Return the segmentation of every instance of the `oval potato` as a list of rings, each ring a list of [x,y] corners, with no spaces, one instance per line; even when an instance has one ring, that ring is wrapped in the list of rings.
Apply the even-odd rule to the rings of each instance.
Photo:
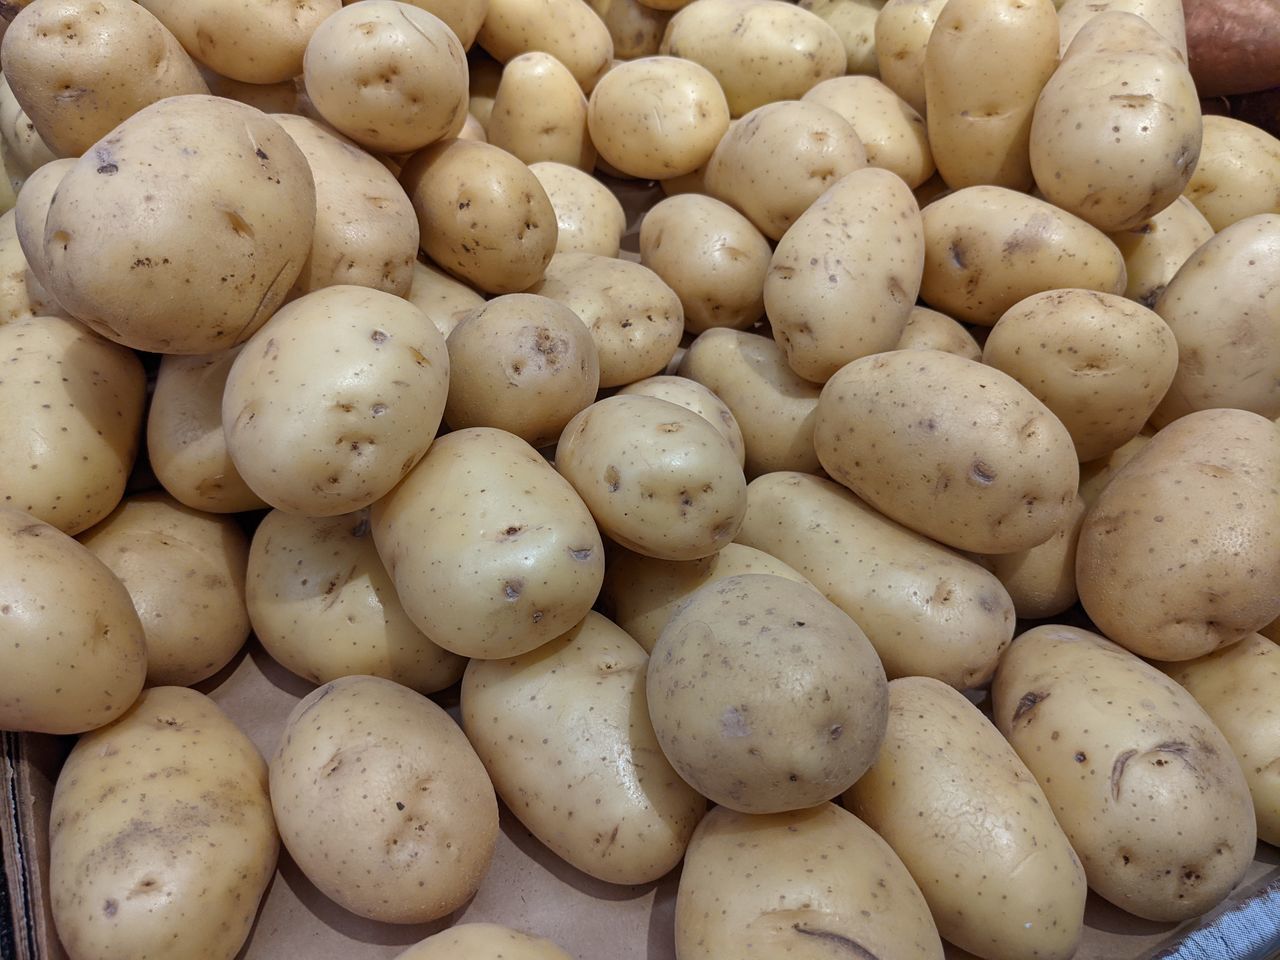
[[[802,100],[819,103],[836,111],[851,125],[865,149],[868,166],[889,170],[897,175],[912,189],[928,180],[936,171],[925,122],[920,113],[876,77],[853,75],[826,80],[809,90]]]
[[[1259,214],[1280,214],[1280,140],[1256,126],[1228,117],[1211,115],[1203,117],[1203,140],[1198,162],[1184,194],[1204,216],[1216,232],[1244,218]]]
[[[627,226],[626,213],[614,193],[589,173],[564,164],[544,161],[530,164],[530,168],[546,193],[554,211],[558,229],[554,253],[569,252],[589,253],[609,257],[618,257],[622,238]]]
[[[416,259],[412,266],[412,279],[410,289],[404,298],[419,308],[430,319],[445,339],[467,314],[485,304],[485,298],[471,287],[436,267]]]
[[[1098,14],[1110,11],[1119,11],[1135,14],[1147,22],[1179,52],[1185,62],[1187,58],[1187,47],[1186,26],[1182,0],[1061,0],[1058,11],[1061,36],[1060,49],[1063,54],[1080,30],[1085,25]]]
[[[596,149],[587,125],[588,111],[587,100],[572,73],[551,54],[533,51],[511,58],[504,67],[489,119],[485,129],[488,142],[509,152],[527,164],[543,161],[560,162],[589,172],[595,167]]]
[[[916,349],[939,350],[977,361],[981,361],[982,351],[974,337],[964,326],[941,312],[919,306],[913,306],[897,343],[896,349]]]
[[[1152,309],[1171,279],[1199,248],[1213,237],[1214,229],[1187,196],[1180,196],[1168,207],[1134,227],[1109,235],[1125,259],[1127,278],[1124,296]]]
[[[938,17],[948,0],[888,0],[875,21],[875,45],[880,77],[886,85],[921,115],[927,112],[925,69],[927,46]]]
[[[715,427],[728,443],[741,465],[745,462],[745,449],[741,431],[731,411],[712,391],[703,385],[685,377],[664,375],[652,377],[627,385],[618,391],[618,395],[644,395],[656,397],[684,407],[701,416]]]
[[[1082,496],[1077,495],[1073,508],[1065,521],[1048,540],[1024,551],[975,558],[995,574],[1008,592],[1018,617],[1024,619],[1044,619],[1061,614],[1077,602],[1076,566],[1077,544],[1088,505]]]
[[[489,0],[489,8],[477,35],[479,45],[502,64],[523,53],[536,50],[548,52],[568,68],[584,92],[589,94],[597,81],[611,66],[614,54],[612,39],[605,24],[584,0],[545,0],[539,3],[530,3],[526,0]]]

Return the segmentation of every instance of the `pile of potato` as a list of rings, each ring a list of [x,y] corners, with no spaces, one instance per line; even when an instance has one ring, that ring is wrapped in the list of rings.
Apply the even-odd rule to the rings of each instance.
[[[494,853],[500,800],[553,852],[592,878],[639,885],[682,866],[674,932],[679,959],[942,957],[942,938],[986,960],[1067,959],[1078,950],[1087,888],[1141,918],[1178,921],[1208,911],[1237,885],[1261,840],[1280,843],[1280,141],[1245,123],[1201,114],[1177,0],[558,0],[184,0],[4,2],[0,140],[5,208],[0,234],[0,729],[81,735],[56,785],[51,828],[53,917],[71,959],[235,957],[284,846],[306,877],[346,910],[392,924],[445,918],[476,892]],[[269,764],[196,685],[230,664],[252,632],[275,660],[318,687],[298,705]],[[564,959],[559,947],[504,927],[463,924],[409,949],[404,958]],[[632,227],[617,196],[627,179],[658,180],[665,195]],[[428,696],[460,684],[460,724]]]

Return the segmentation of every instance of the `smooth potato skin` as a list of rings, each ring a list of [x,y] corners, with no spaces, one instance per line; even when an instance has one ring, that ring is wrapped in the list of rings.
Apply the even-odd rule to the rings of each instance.
[[[1064,53],[1081,28],[1097,15],[1104,12],[1115,11],[1132,13],[1142,18],[1153,27],[1187,60],[1186,20],[1182,0],[1064,0],[1059,5],[1058,15],[1061,33],[1060,50]],[[1217,91],[1206,91],[1205,96],[1211,95]]]
[[[745,452],[741,431],[729,408],[708,388],[690,379],[674,375],[662,375],[644,379],[628,385],[618,391],[618,395],[643,395],[656,397],[676,404],[696,413],[715,427],[734,452],[740,465],[744,464]]]
[[[828,106],[847,119],[865,148],[868,166],[889,170],[897,175],[913,190],[934,175],[936,169],[930,146],[925,122],[920,113],[875,76],[848,76],[825,80],[808,91],[802,99]]]
[[[1203,117],[1203,143],[1198,163],[1184,194],[1205,217],[1216,232],[1249,216],[1266,213],[1280,213],[1280,140],[1256,126],[1228,117],[1212,115]]]
[[[1187,692],[1146,663],[1098,635],[1071,626],[1041,626],[1020,635],[1003,658],[992,688],[995,723],[1040,783],[1095,892],[1124,909],[1148,920],[1177,921],[1201,914],[1223,899],[1235,886],[1254,857],[1256,836],[1253,808],[1244,776],[1224,737]]]
[[[569,955],[550,941],[494,924],[480,923],[464,923],[452,927],[428,938],[397,956],[396,960],[503,960],[574,960]]]
[[[875,21],[875,43],[877,59],[881,80],[923,117],[927,109],[925,71],[927,46],[937,19],[948,0],[888,0]]]
[[[1062,526],[1045,542],[1016,553],[974,557],[994,574],[1007,589],[1019,619],[1041,619],[1058,616],[1078,601],[1076,578],[1076,556],[1078,539],[1088,507],[1083,497],[1078,494],[1071,511]]]
[[[554,210],[558,228],[555,252],[581,252],[616,258],[619,252],[621,238],[627,227],[626,214],[616,196],[592,175],[571,166],[548,161],[530,164],[530,169],[543,187]]]
[[[148,957],[157,960],[232,960],[248,936],[260,901],[275,871],[279,842],[267,792],[267,767],[251,742],[209,698],[185,687],[158,687],[146,691],[124,717],[79,739],[59,774],[50,815],[50,893],[58,936],[74,960],[108,960],[115,957]]]
[[[913,306],[896,345],[896,349],[920,349],[939,350],[977,361],[981,361],[982,349],[973,336],[964,326],[941,312],[925,307]]]
[[[1086,613],[1105,635],[1138,655],[1165,660],[1190,660],[1241,640],[1280,616],[1280,432],[1273,423],[1248,411],[1226,409],[1196,412],[1166,427],[1114,475],[1086,516],[1077,550],[1077,583]]]
[[[28,269],[41,287],[47,287],[48,270],[44,255],[44,226],[53,197],[64,176],[75,164],[75,158],[63,158],[45,164],[32,173],[22,185],[13,207],[13,225]],[[44,312],[55,312],[50,297],[50,305]],[[24,278],[25,285],[30,286],[30,282]]]
[[[1124,256],[1127,278],[1124,296],[1152,309],[1164,289],[1177,272],[1201,246],[1213,237],[1214,229],[1191,201],[1184,194],[1159,213],[1128,230],[1111,234],[1110,238]]]
[[[613,43],[607,26],[583,0],[554,0],[533,4],[523,0],[489,0],[489,9],[478,31],[477,41],[489,54],[502,63],[531,50],[546,51],[567,67],[587,95],[610,67],[614,56]]]
[[[413,275],[409,293],[404,297],[424,312],[440,332],[445,339],[468,313],[484,305],[486,298],[470,286],[458,280],[436,267],[421,260],[415,260],[412,269]]]
[[[577,81],[565,66],[548,53],[533,51],[516,56],[505,65],[486,128],[486,141],[511,153],[526,164],[543,161],[564,163],[588,171],[593,169],[596,159],[596,149],[587,127],[588,109],[587,101]]]

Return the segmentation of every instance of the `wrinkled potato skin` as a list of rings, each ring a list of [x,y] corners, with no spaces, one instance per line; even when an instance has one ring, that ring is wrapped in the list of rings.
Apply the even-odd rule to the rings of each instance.
[[[1060,50],[1064,54],[1082,27],[1096,15],[1110,11],[1128,12],[1141,17],[1178,51],[1185,63],[1187,59],[1186,26],[1182,0],[1065,0],[1059,4]]]
[[[497,925],[484,923],[462,923],[434,935],[398,955],[397,960],[487,960],[492,957],[507,960],[574,960],[568,954],[550,941]]]
[[[846,76],[824,81],[807,92],[802,99],[824,105],[836,111],[851,125],[865,149],[868,166],[889,170],[897,175],[913,189],[928,180],[936,171],[924,119],[914,108],[878,79],[867,76]]]
[[[1009,593],[1018,617],[1024,619],[1043,619],[1056,616],[1071,607],[1078,599],[1075,568],[1078,538],[1088,506],[1083,498],[1077,494],[1074,506],[1067,519],[1047,541],[1017,553],[975,557],[978,561],[994,573]]]
[[[875,22],[875,45],[879,74],[884,83],[923,117],[927,110],[925,72],[927,46],[938,17],[948,0],[888,0]]]
[[[745,462],[745,449],[741,431],[732,413],[722,400],[705,386],[690,379],[679,376],[662,375],[648,378],[630,384],[618,391],[618,395],[646,395],[669,401],[697,413],[714,426],[735,453],[740,466]]]
[[[627,224],[626,214],[616,196],[591,174],[568,165],[546,161],[530,164],[530,168],[546,193],[554,211],[558,229],[554,253],[567,252],[589,253],[609,257],[617,257]]]
[[[1062,828],[1082,862],[1092,890],[1123,909],[1149,920],[1177,921],[1201,914],[1223,899],[1239,881],[1254,856],[1256,836],[1252,804],[1244,776],[1223,735],[1187,692],[1148,664],[1100,636],[1074,627],[1051,625],[1022,633],[1002,660],[992,688],[995,723],[1040,783]]]
[[[1187,196],[1180,196],[1170,206],[1129,230],[1111,234],[1110,238],[1117,246],[1125,260],[1127,280],[1124,296],[1152,309],[1168,283],[1199,248],[1213,237],[1214,229]]]
[[[416,259],[412,266],[412,282],[405,299],[417,306],[432,322],[443,337],[447,337],[466,315],[484,305],[486,299],[471,287],[432,265]]]
[[[954,354],[975,361],[981,360],[982,350],[973,336],[964,326],[941,312],[924,307],[913,306],[895,349],[915,349],[938,350]]]
[[[1077,550],[1077,579],[1081,600],[1091,619],[1106,636],[1140,656],[1166,660],[1190,660],[1236,642],[1270,623],[1280,612],[1280,433],[1270,421],[1243,410],[1197,411],[1164,428],[1113,477],[1087,515]]]
[[[489,9],[476,37],[479,45],[498,61],[505,63],[520,54],[534,50],[546,51],[569,69],[585,93],[589,94],[598,80],[611,66],[614,54],[613,41],[605,24],[583,0],[546,0],[532,4],[525,0],[489,0]]]
[[[1252,124],[1222,116],[1210,115],[1203,118],[1203,142],[1197,165],[1184,194],[1208,220],[1215,232],[1247,217],[1267,213],[1280,214],[1280,140]]]
[[[594,168],[597,153],[587,126],[588,103],[576,80],[566,67],[548,53],[534,51],[516,56],[505,65],[489,119],[485,129],[488,142],[509,152],[527,164],[543,161],[563,162],[588,172]]]

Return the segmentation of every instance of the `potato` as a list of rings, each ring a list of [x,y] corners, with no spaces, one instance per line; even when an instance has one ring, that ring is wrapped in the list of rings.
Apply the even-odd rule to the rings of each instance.
[[[179,40],[142,5],[125,0],[35,0],[15,17],[0,48],[5,73],[13,93],[45,143],[60,157],[78,157],[140,109],[167,97],[190,94],[208,94],[208,88]]]
[[[1215,408],[1247,409],[1270,419],[1280,415],[1280,313],[1272,305],[1276,288],[1274,279],[1280,266],[1280,215],[1258,215],[1233,224],[1207,242],[1182,266],[1157,300],[1155,308],[1178,338],[1179,364],[1173,382],[1151,420],[1159,427],[1194,411]]]
[[[73,158],[63,158],[46,164],[35,171],[25,181],[13,207],[13,226],[28,268],[37,281],[38,289],[47,291],[48,271],[44,248],[44,231],[50,205],[63,178],[76,163]],[[57,311],[50,296],[48,306]]]
[[[367,288],[343,285],[325,288],[296,300],[278,312],[247,344],[231,366],[222,402],[222,418],[228,451],[239,472],[252,490],[277,509],[313,516],[333,516],[361,509],[388,493],[427,451],[440,424],[449,384],[448,356],[442,336],[419,309],[398,297]]]
[[[655,376],[630,384],[618,391],[618,395],[646,395],[669,401],[692,411],[711,423],[727,442],[741,466],[745,460],[745,449],[741,431],[732,413],[722,400],[705,386],[687,378],[679,376]]]
[[[1148,427],[1144,431],[1114,451],[1109,455],[1081,465],[1081,478],[1079,493],[1088,508],[1092,506],[1122,466],[1134,457],[1150,440],[1152,432]]]
[[[797,99],[818,82],[844,73],[848,57],[838,32],[815,14],[779,0],[694,0],[672,18],[663,37],[660,54],[696,61],[714,74],[724,91],[732,116],[739,117],[770,102]]]
[[[878,68],[875,47],[875,22],[885,0],[799,0],[801,8],[813,12],[833,27],[839,36],[846,51],[846,73],[877,76]]]
[[[668,11],[644,4],[638,0],[588,0],[589,5],[605,24],[612,40],[615,58],[619,60],[630,60],[657,54],[663,34],[672,14]]]
[[[1013,304],[1035,293],[1064,288],[1082,288],[1120,295],[1127,285],[1124,258],[1106,235],[1082,220],[1035,197],[996,186],[977,186],[960,189],[928,204],[921,210],[926,254],[920,295],[926,304],[964,322],[992,326]]]
[[[1078,538],[1088,506],[1083,497],[1077,495],[1072,509],[1066,520],[1047,541],[1020,552],[987,556],[975,556],[977,560],[994,573],[1009,593],[1018,617],[1024,619],[1044,619],[1062,614],[1078,600],[1075,569]]]
[[[395,960],[574,960],[568,954],[549,941],[494,924],[480,923],[461,923],[427,938],[399,955]]]
[[[601,375],[595,341],[576,313],[555,300],[528,294],[509,294],[492,300],[464,317],[448,336],[449,384],[444,419],[454,429],[477,426],[498,427],[539,448],[554,443],[569,420],[595,400]]]
[[[162,687],[146,691],[127,715],[79,739],[58,776],[50,817],[50,895],[58,935],[70,956],[82,960],[129,956],[171,960],[233,960],[250,933],[260,901],[274,874],[279,844],[267,792],[267,767],[252,743],[208,697],[182,687]]]
[[[1040,96],[1031,128],[1030,157],[1036,185],[1048,201],[1109,233],[1132,228],[1170,205],[1188,184],[1201,150],[1201,114],[1194,84],[1179,52],[1146,21],[1127,12],[1098,13],[1081,29]]]
[[[146,671],[146,649],[143,629],[126,589],[105,565],[74,540],[35,517],[5,504],[0,507],[0,617],[4,617],[5,669],[0,675],[0,729],[57,734],[79,733],[107,724],[123,714],[141,691]]]
[[[16,180],[11,179],[15,192],[21,185],[21,179],[57,157],[40,136],[35,126],[16,98],[5,75],[0,74],[0,139],[3,143],[5,155],[5,165],[11,175],[17,174]]]
[[[470,50],[489,9],[489,0],[407,0],[413,5],[424,9],[444,22],[458,38],[464,49]],[[343,0],[345,4],[354,0]]]
[[[941,934],[950,942],[989,960],[1069,960],[1081,942],[1087,888],[1083,868],[1052,812],[1045,794],[1020,758],[985,717],[962,694],[929,677],[905,677],[888,684],[888,731],[877,761],[845,795],[846,807],[888,842],[919,885]]]
[[[51,293],[74,315],[100,334],[139,350],[189,354],[214,352],[247,340],[281,304],[303,266],[313,239],[316,191],[305,156],[279,125],[254,108],[211,97],[171,97],[136,112],[76,162],[59,186],[45,222],[44,244]]]
[[[308,108],[303,84],[293,78],[269,84],[246,83],[223,76],[205,66],[197,64],[197,68],[210,93],[214,96],[238,101],[269,114],[299,114]],[[314,111],[309,111],[308,115],[314,115]]]
[[[1239,641],[1280,616],[1280,524],[1276,523],[1280,474],[1280,431],[1268,420],[1238,409],[1194,412],[1163,429],[1113,477],[1087,515],[1078,545],[1077,578],[1081,601],[1090,618],[1107,637],[1141,656],[1165,660],[1190,660]]]
[[[826,106],[838,113],[851,125],[864,147],[868,166],[889,170],[899,176],[911,188],[917,187],[934,174],[935,166],[923,117],[882,82],[871,76],[846,76],[823,81],[805,94],[803,100]]]
[[[483,50],[473,50],[468,59],[469,111],[486,129],[491,114],[494,98],[501,79],[502,64],[484,54]]]
[[[483,292],[495,294],[525,291],[541,279],[557,243],[556,216],[547,195],[527,166],[503,150],[490,144],[456,139],[440,142],[417,154],[405,165],[400,178],[418,216],[423,249],[437,264]]]
[[[36,276],[22,250],[20,238],[16,232],[14,211],[10,210],[0,220],[0,326],[11,322],[49,316],[64,316],[66,312],[49,293]]]
[[[1154,311],[1119,296],[1078,289],[1051,291],[1029,297],[1010,308],[993,327],[984,346],[982,361],[1014,378],[1046,405],[1068,430],[1080,461],[1089,461],[1108,454],[1138,434],[1166,392],[1178,367],[1178,346],[1169,327]]]
[[[683,311],[678,297],[653,271],[633,262],[591,254],[566,252],[556,255],[547,268],[544,280],[531,289],[533,293],[563,303],[588,327],[599,355],[599,387],[621,386],[663,372],[679,344],[683,328]]]
[[[517,656],[547,643],[580,621],[592,607],[604,575],[604,557],[600,535],[584,502],[529,444],[494,428],[470,428],[442,436],[408,477],[371,511],[374,541],[408,616],[434,643],[463,656],[494,659]]]
[[[775,336],[786,354],[789,366],[803,378],[822,384],[852,360],[895,348],[918,295],[924,260],[924,245],[919,209],[908,186],[890,171],[868,168],[848,173],[829,188],[796,220],[777,244],[764,285],[764,302]]]
[[[472,311],[484,305],[486,299],[470,287],[430,264],[416,260],[412,265],[412,281],[409,291],[404,297],[427,315],[445,339],[463,318]]]
[[[1222,734],[1188,694],[1153,667],[1097,635],[1071,626],[1040,626],[1021,635],[1004,656],[992,688],[995,722],[1041,785],[1062,828],[1082,862],[1091,888],[1105,899],[1146,920],[1177,921],[1201,914],[1223,899],[1240,880],[1254,855],[1256,838],[1253,809],[1245,779]]]
[[[1216,232],[1244,218],[1258,214],[1280,214],[1280,140],[1258,127],[1229,117],[1208,116],[1203,119],[1203,141],[1199,160],[1185,190],[1185,195],[1205,217]]]
[[[764,313],[763,288],[772,253],[768,242],[748,219],[723,202],[695,192],[666,198],[648,210],[641,223],[639,242],[641,263],[653,271],[678,295],[684,311],[684,330],[696,335],[717,326],[743,329],[755,323]]]
[[[811,807],[843,792],[873,763],[885,733],[887,692],[884,669],[862,630],[850,617],[806,584],[768,574],[741,574],[712,582],[698,589],[675,610],[654,647],[646,675],[649,710],[661,749],[682,778],[714,803],[745,813],[766,814]]]
[[[813,429],[820,387],[796,375],[787,364],[782,348],[771,338],[729,329],[711,329],[698,336],[679,365],[679,374],[703,384],[724,401],[743,431],[746,474],[752,477],[778,470],[793,470],[815,474],[820,468],[813,443]]]
[[[489,0],[489,10],[479,30],[477,41],[494,58],[504,63],[523,53],[536,50],[549,53],[568,68],[584,92],[590,93],[595,84],[611,65],[614,53],[612,40],[605,24],[583,0],[547,0],[534,4],[521,0]]]
[[[1063,0],[1059,3],[1060,51],[1064,53],[1081,29],[1096,15],[1110,11],[1128,12],[1139,16],[1149,24],[1177,50],[1183,61],[1187,62],[1187,37],[1182,0]]]
[[[982,351],[973,336],[964,326],[942,313],[925,307],[913,306],[896,345],[896,349],[912,349],[939,350],[977,361],[981,359]]]
[[[1115,233],[1110,236],[1124,257],[1127,276],[1124,296],[1152,308],[1162,292],[1181,266],[1188,261],[1198,248],[1214,236],[1214,229],[1188,198],[1181,196],[1159,213],[1128,230]]]
[[[706,807],[706,800],[681,780],[663,755],[650,722],[645,692],[646,653],[621,629],[593,611],[567,633],[540,648],[510,660],[473,660],[467,668],[461,694],[463,727],[494,782],[495,789],[524,825],[556,854],[592,877],[611,883],[642,884],[661,878],[677,865]]]
[[[498,829],[498,811],[492,785],[478,757],[448,714],[430,700],[390,680],[355,675],[332,681],[304,697],[291,713],[270,766],[270,795],[282,841],[299,868],[321,892],[357,915],[389,923],[423,923],[450,914],[476,892],[493,855]]]
[[[556,449],[555,466],[581,496],[604,534],[627,549],[660,559],[691,560],[709,556],[734,539],[746,507],[746,483],[731,446],[717,430],[702,417],[685,408],[652,396],[617,396],[598,401],[574,417],[564,429]]]
[[[566,252],[590,253],[608,257],[618,257],[622,235],[626,232],[627,218],[622,206],[613,192],[589,173],[567,165],[553,162],[538,162],[529,165],[531,170],[545,191],[554,211],[558,227],[555,253]]]
[[[708,813],[693,836],[680,879],[675,916],[676,951],[681,960],[767,960],[784,956],[789,960],[823,960],[840,955],[855,957],[891,957],[895,960],[942,960],[943,948],[923,896],[898,857],[876,833],[847,811],[829,803],[811,809],[767,816],[741,814],[719,806]]]
[[[272,117],[295,141],[307,159],[315,184],[317,213],[312,247],[291,292],[297,296],[330,286],[354,284],[405,297],[410,289],[419,243],[419,226],[413,208],[392,172],[352,142],[304,116],[277,115]]]
[[[596,150],[587,127],[587,100],[572,73],[552,55],[541,52],[528,52],[513,58],[505,65],[486,129],[488,142],[507,151],[528,164],[540,161],[555,161],[591,171],[596,163]]]
[[[875,47],[880,79],[919,114],[925,114],[927,105],[926,98],[925,63],[927,46],[937,19],[947,0],[888,0],[875,21]]]
[[[832,109],[805,100],[770,103],[751,112],[729,130],[719,142],[706,168],[707,192],[740,210],[766,237],[777,241],[820,195],[847,174],[866,166],[866,153],[851,125]],[[773,4],[779,0],[759,0]]]
[[[1183,0],[1188,58],[1198,89],[1205,98],[1264,90],[1280,84],[1280,47],[1276,45],[1280,35],[1276,30],[1277,9],[1269,0],[1235,0],[1226,4],[1220,0]]]

